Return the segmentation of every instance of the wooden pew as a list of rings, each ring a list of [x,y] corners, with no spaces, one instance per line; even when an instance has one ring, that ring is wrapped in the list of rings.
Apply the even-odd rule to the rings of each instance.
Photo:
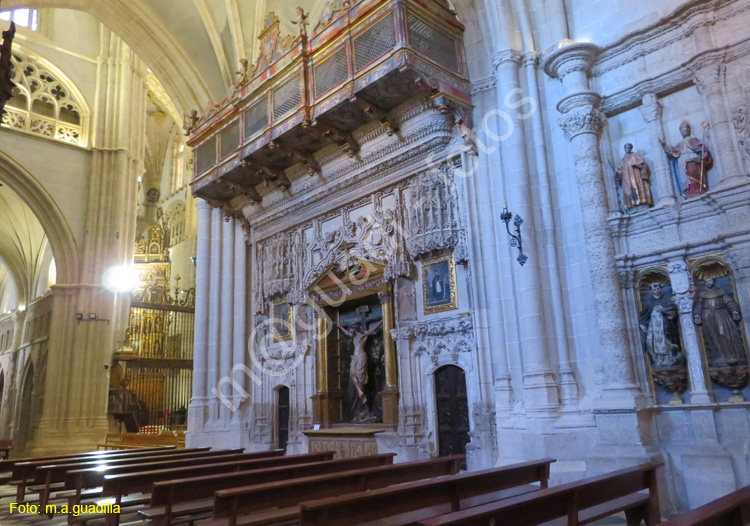
[[[12,472],[11,480],[8,484],[17,485],[17,502],[22,502],[25,497],[26,486],[28,482],[33,482],[33,477],[36,469],[40,464],[58,462],[95,461],[100,461],[112,459],[127,458],[141,455],[147,453],[155,452],[158,454],[168,454],[174,451],[174,447],[160,447],[141,450],[137,452],[131,451],[126,452],[116,451],[108,451],[104,452],[100,451],[85,453],[78,455],[71,455],[44,457],[29,457],[12,461],[9,465]]]
[[[178,436],[173,432],[169,432],[160,434],[140,433],[108,434],[104,444],[98,444],[97,447],[107,450],[112,449],[125,449],[147,447],[162,445],[170,445],[179,446],[179,441]]]
[[[284,450],[273,450],[250,453],[237,453],[241,450],[234,450],[211,452],[213,456],[203,456],[184,459],[149,462],[109,467],[102,469],[92,468],[67,472],[65,478],[65,487],[68,491],[61,493],[69,498],[69,510],[73,506],[81,504],[81,499],[83,495],[83,490],[102,487],[106,475],[117,475],[147,471],[163,470],[173,468],[190,468],[194,469],[202,465],[221,463],[230,463],[234,466],[238,461],[283,456]],[[101,490],[94,490],[85,495],[89,497],[96,497],[101,495]]]
[[[362,469],[311,477],[299,478],[293,480],[225,490],[216,492],[213,508],[213,519],[199,522],[199,526],[257,526],[271,522],[287,523],[298,517],[300,510],[299,504],[305,501],[332,497],[383,488],[415,481],[454,475],[460,471],[461,460],[465,457],[461,455],[434,458],[426,461],[405,463],[366,469]]]
[[[154,483],[151,494],[151,500],[148,509],[138,511],[141,516],[152,520],[154,524],[169,524],[173,516],[194,515],[211,512],[214,504],[214,492],[228,488],[243,487],[272,482],[281,481],[368,468],[372,468],[393,465],[394,453],[389,453],[369,456],[343,459],[252,471],[245,470],[235,473],[200,476]],[[174,506],[181,504],[178,508]]]
[[[241,471],[260,471],[273,468],[288,469],[293,466],[314,463],[324,463],[333,459],[335,452],[329,451],[290,456],[281,456],[266,458],[257,458],[243,461],[216,463],[210,463],[205,465],[175,468],[105,476],[101,496],[114,501],[113,503],[124,508],[123,504],[130,507],[148,503],[154,483],[199,475],[221,475]],[[145,494],[127,502],[123,503],[123,496],[138,493]],[[109,524],[117,525],[119,521],[119,516],[110,517]]]
[[[744,526],[750,523],[750,486],[747,486],[693,510],[681,514],[661,524],[660,526]]]
[[[422,519],[437,516],[451,511],[512,497],[547,487],[550,465],[554,459],[541,459],[482,471],[470,472],[418,482],[404,484],[347,496],[330,498],[301,503],[300,526],[350,526],[377,521],[390,526],[411,525]]]
[[[48,502],[51,491],[63,488],[66,473],[70,471],[94,468],[112,467],[149,462],[175,460],[197,457],[203,457],[223,454],[227,453],[220,451],[211,452],[209,447],[186,450],[169,450],[166,454],[159,451],[152,451],[122,456],[103,458],[92,461],[87,459],[81,462],[71,462],[65,461],[55,464],[48,464],[47,461],[29,463],[30,467],[36,466],[33,477],[34,483],[40,485],[32,487],[32,491],[38,490],[40,494],[39,499],[39,505],[44,508]]]
[[[659,523],[660,515],[656,476],[656,470],[664,464],[660,462],[652,462],[602,475],[513,498],[443,515],[418,522],[419,526],[485,526],[489,524],[512,524],[518,526],[528,526],[548,523],[572,526],[589,524],[620,512],[625,512],[628,526],[640,526],[642,519],[649,526]],[[648,490],[647,494],[638,492]]]

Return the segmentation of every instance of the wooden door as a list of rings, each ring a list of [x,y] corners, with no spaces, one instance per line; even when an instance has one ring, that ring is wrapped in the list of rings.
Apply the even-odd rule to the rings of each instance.
[[[439,455],[443,456],[466,453],[466,445],[469,441],[469,435],[470,427],[465,374],[463,370],[456,366],[449,365],[440,368],[435,373],[435,381],[438,439]]]
[[[290,396],[289,387],[283,386],[278,389],[277,422],[277,427],[278,447],[282,449],[286,450],[288,442],[289,434],[290,404]]]

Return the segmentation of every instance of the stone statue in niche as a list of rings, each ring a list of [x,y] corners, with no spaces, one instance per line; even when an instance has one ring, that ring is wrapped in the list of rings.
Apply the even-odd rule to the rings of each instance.
[[[665,293],[663,283],[659,281],[652,281],[649,286],[649,291],[641,297],[642,308],[639,318],[639,326],[643,336],[645,350],[650,358],[654,369],[669,368],[685,362],[680,343],[678,319],[678,311],[671,294]]]
[[[615,175],[621,186],[623,207],[626,209],[631,209],[643,205],[653,206],[653,201],[650,188],[650,169],[642,155],[633,151],[633,145],[627,142],[624,146],[625,154],[616,167],[616,171]]]
[[[750,374],[740,323],[742,319],[740,308],[735,300],[733,288],[728,268],[717,261],[698,267],[695,273],[699,285],[693,309],[693,318],[701,333],[711,378],[718,384],[734,391],[730,401],[739,401],[743,400],[740,390],[746,385]]]
[[[692,135],[692,127],[687,121],[683,121],[680,126],[680,130],[683,140],[674,147],[669,147],[664,140],[660,140],[664,150],[671,162],[676,184],[682,196],[688,198],[703,194],[708,191],[708,173],[713,165],[713,158],[705,142]]]
[[[648,356],[653,382],[673,395],[670,404],[683,404],[680,396],[687,389],[688,379],[685,355],[681,345],[679,323],[679,314],[671,288],[667,285],[668,277],[660,271],[651,271],[639,278],[639,302],[640,310],[638,319],[644,353]]]

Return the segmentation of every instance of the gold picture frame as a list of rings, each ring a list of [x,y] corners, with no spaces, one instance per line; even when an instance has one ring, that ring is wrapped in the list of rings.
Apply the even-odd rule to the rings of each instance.
[[[276,343],[292,340],[294,335],[293,334],[294,329],[292,312],[293,313],[292,305],[286,302],[279,302],[272,305],[272,313],[273,321],[272,325],[273,335],[273,342]]]
[[[425,261],[421,264],[423,311],[425,315],[454,310],[458,309],[457,284],[453,253]]]

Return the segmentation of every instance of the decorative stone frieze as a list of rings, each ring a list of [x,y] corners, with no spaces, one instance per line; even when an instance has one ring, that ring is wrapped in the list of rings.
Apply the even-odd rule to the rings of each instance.
[[[416,356],[428,355],[435,366],[437,365],[441,356],[445,355],[449,356],[453,362],[457,363],[461,354],[476,352],[476,345],[473,319],[468,313],[456,316],[418,323],[398,329],[398,334],[402,340],[408,340],[411,344],[412,353]]]

